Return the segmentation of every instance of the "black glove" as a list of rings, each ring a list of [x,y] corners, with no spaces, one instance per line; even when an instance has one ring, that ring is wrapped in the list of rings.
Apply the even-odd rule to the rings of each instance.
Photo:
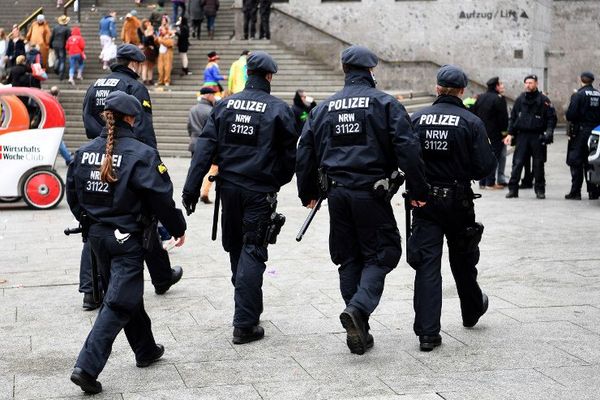
[[[187,216],[189,216],[196,211],[195,210],[195,209],[198,202],[199,196],[198,194],[191,194],[184,192],[182,194],[182,203],[184,208],[185,208]]]
[[[546,145],[548,144],[552,144],[553,142],[553,132],[544,132],[546,133],[542,134],[540,139],[542,144]]]

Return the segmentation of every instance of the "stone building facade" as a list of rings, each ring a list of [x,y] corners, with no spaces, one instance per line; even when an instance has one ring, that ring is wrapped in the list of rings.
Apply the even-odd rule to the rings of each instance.
[[[540,78],[540,86],[556,104],[559,113],[565,108],[572,90],[578,87],[577,77],[582,70],[589,69],[600,75],[598,64],[600,48],[596,43],[600,37],[600,1],[593,0],[338,0],[275,0],[271,19],[272,39],[292,47],[298,51],[311,54],[339,69],[339,51],[349,44],[362,44],[374,50],[384,60],[377,73],[380,82],[387,89],[433,90],[435,71],[440,64],[451,63],[462,66],[472,80],[471,90],[475,92],[483,90],[482,84],[497,74],[505,81],[508,97],[516,97],[522,90],[522,80],[525,75],[535,72]],[[236,30],[241,37],[242,16],[240,12]],[[241,7],[242,1],[236,0],[236,6]]]

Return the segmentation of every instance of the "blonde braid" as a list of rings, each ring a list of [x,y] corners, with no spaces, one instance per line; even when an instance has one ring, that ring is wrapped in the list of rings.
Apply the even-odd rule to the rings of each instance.
[[[113,150],[116,138],[115,137],[115,116],[113,112],[109,110],[103,112],[103,116],[106,122],[107,130],[107,137],[105,158],[102,162],[100,173],[101,181],[107,183],[113,183],[117,181],[117,177],[113,168]]]

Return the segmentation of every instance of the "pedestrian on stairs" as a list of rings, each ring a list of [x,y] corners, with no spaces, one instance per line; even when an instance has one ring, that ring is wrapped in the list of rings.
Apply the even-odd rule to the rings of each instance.
[[[141,21],[137,17],[137,10],[131,10],[126,16],[123,25],[121,34],[121,38],[124,43],[129,43],[137,46],[140,45],[141,41],[140,35],[138,31],[141,31]]]
[[[204,73],[204,82],[203,86],[213,88],[215,92],[215,96],[219,99],[223,96],[224,91],[219,81],[226,80],[228,77],[221,75],[218,63],[220,56],[214,51],[207,54],[208,62],[205,68]]]
[[[188,58],[187,54],[190,43],[189,42],[189,28],[187,18],[182,16],[179,19],[176,24],[177,28],[176,33],[177,39],[177,43],[178,51],[180,56],[182,67],[182,71],[179,76],[192,75],[188,68]]]
[[[168,26],[161,26],[159,33],[158,42],[159,46],[158,65],[158,72],[159,78],[158,85],[170,86],[173,61],[173,48],[175,44],[174,37],[175,35]]]
[[[260,34],[259,39],[263,39],[270,40],[270,14],[271,12],[272,0],[260,0]]]
[[[146,58],[142,65],[141,75],[144,85],[154,85],[153,76],[153,71],[158,55],[158,48],[159,48],[157,35],[155,35],[153,24],[149,19],[145,19],[142,24],[144,30],[144,34],[142,39],[143,51]]]
[[[109,63],[112,58],[113,52],[110,51],[113,46],[116,52],[116,48],[114,42],[116,38],[116,26],[115,21],[116,17],[116,13],[114,10],[110,10],[100,21],[99,25],[99,29],[100,41],[102,47],[102,51],[100,57],[103,63],[103,69],[106,70],[109,68]],[[116,54],[113,55],[116,57]]]
[[[189,0],[189,16],[191,20],[192,24],[192,36],[198,40],[200,40],[201,36],[201,25],[204,18],[204,13],[203,8],[201,4],[202,0]]]
[[[86,57],[85,52],[85,40],[81,35],[79,26],[73,27],[71,35],[67,41],[66,46],[66,50],[69,56],[69,82],[71,85],[75,85],[74,78],[76,68],[77,70],[77,79],[82,81],[83,77],[82,75],[84,67],[84,62]]]
[[[177,22],[179,17],[181,17],[185,15],[186,7],[186,1],[184,0],[171,0],[173,8],[173,20],[172,18],[173,24]],[[181,9],[181,13],[177,12]]]
[[[259,4],[258,0],[243,0],[243,4],[242,8],[244,16],[244,40],[255,39],[256,33],[256,25],[258,8]]]
[[[41,63],[43,67],[47,66],[48,55],[49,51],[51,31],[49,25],[45,19],[44,15],[39,14],[36,19],[36,23],[32,23],[26,36],[26,42],[28,42],[30,46],[38,45],[41,56]]]
[[[201,4],[203,8],[204,14],[207,19],[207,23],[208,35],[210,40],[214,40],[215,22],[220,5],[219,0],[202,0]]]
[[[67,15],[63,15],[57,18],[57,25],[53,28],[50,40],[50,44],[55,54],[56,58],[54,67],[54,71],[58,76],[59,74],[61,82],[65,78],[66,62],[66,42],[71,34],[71,30],[68,26],[70,19]]]

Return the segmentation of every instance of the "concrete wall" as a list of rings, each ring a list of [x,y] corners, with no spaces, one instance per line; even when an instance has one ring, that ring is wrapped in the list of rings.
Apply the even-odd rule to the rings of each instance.
[[[432,0],[428,1],[364,0],[357,2],[323,2],[319,0],[289,0],[289,3],[275,3],[274,7],[282,12],[274,11],[272,17],[273,39],[305,53],[310,54],[338,68],[340,50],[351,43],[366,45],[372,49],[385,61],[377,72],[379,80],[387,87],[418,90],[433,88],[434,70],[437,65],[452,63],[462,66],[472,80],[483,83],[492,76],[498,75],[505,81],[508,97],[516,97],[522,90],[522,80],[525,75],[535,72],[540,78],[540,88],[547,92],[555,104],[560,115],[567,106],[572,90],[578,87],[578,76],[583,69],[590,69],[600,76],[600,69],[594,70],[600,59],[600,0],[553,1],[549,0]],[[473,85],[472,91],[481,91],[481,86]],[[238,33],[242,31],[240,13]],[[241,0],[236,0],[236,5],[241,6]]]
[[[580,87],[579,78],[580,72],[587,70],[593,71],[596,76],[596,87],[600,80],[600,13],[600,1],[594,0],[584,0],[580,1],[555,1],[554,5],[553,28],[550,51],[547,57],[549,76],[549,96],[555,103],[559,114],[566,110],[570,94],[576,89]]]

